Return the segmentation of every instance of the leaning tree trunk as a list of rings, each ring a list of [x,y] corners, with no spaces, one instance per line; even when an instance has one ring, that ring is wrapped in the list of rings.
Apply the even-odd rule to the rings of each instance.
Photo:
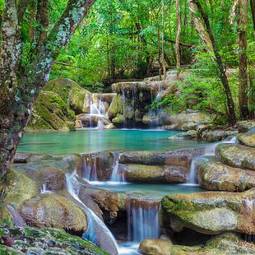
[[[42,4],[40,10],[41,12],[37,21],[41,23],[40,30],[36,31],[38,40],[35,44],[39,48],[31,52],[32,56],[30,65],[23,67],[20,61],[22,50],[20,35],[22,16],[25,12],[24,7],[30,1],[24,0],[20,0],[20,6],[18,6],[16,0],[5,0],[5,7],[2,18],[1,27],[1,37],[2,39],[0,51],[0,196],[2,197],[5,192],[5,182],[6,176],[15,155],[17,147],[31,115],[33,103],[41,90],[48,80],[52,64],[58,55],[62,47],[66,45],[82,20],[86,16],[88,11],[95,0],[69,0],[65,9],[62,15],[53,27],[51,31],[47,34],[45,30],[48,20],[46,16],[48,15],[47,11],[41,8],[48,8],[44,1],[37,0]]]
[[[248,97],[249,84],[248,71],[247,49],[247,33],[248,11],[248,0],[239,0],[239,10],[238,27],[239,33],[238,31],[239,37],[239,103],[240,115],[241,119],[245,119],[249,118]]]
[[[236,123],[236,119],[235,108],[233,99],[228,80],[226,73],[226,68],[225,68],[220,54],[213,34],[209,20],[208,16],[201,5],[199,0],[190,0],[190,9],[193,15],[194,21],[195,26],[201,38],[205,43],[208,49],[208,51],[212,52],[215,56],[213,58],[217,65],[218,69],[218,75],[221,82],[222,83],[226,98],[227,108],[227,112],[229,124],[233,125]],[[197,16],[200,14],[201,18]]]

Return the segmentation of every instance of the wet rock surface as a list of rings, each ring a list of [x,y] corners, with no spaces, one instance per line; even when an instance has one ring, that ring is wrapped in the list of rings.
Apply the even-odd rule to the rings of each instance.
[[[62,230],[52,229],[48,228],[40,229],[29,227],[21,228],[14,228],[0,227],[0,254],[17,255],[38,254],[47,255],[45,254],[64,255],[105,255],[109,254],[105,252],[90,242],[69,234]]]
[[[208,115],[198,111],[188,110],[186,111],[175,115],[171,115],[169,119],[169,123],[168,129],[175,129],[185,131],[198,129],[199,126],[203,125],[207,125],[211,123],[211,117]]]
[[[54,193],[47,193],[45,194],[41,194],[31,199],[24,202],[20,208],[19,211],[21,215],[27,224],[32,226],[39,227],[51,227],[63,229],[70,230],[74,232],[84,232],[87,228],[87,221],[86,216],[82,210],[70,199],[65,198],[64,196],[58,195]]]
[[[246,169],[255,170],[255,148],[251,148],[246,146],[233,144],[221,144],[217,146],[216,151],[216,155],[219,160],[225,164],[229,165],[234,167]]]
[[[198,149],[186,149],[174,151],[166,152],[129,152],[121,153],[120,158],[120,163],[125,164],[133,164],[154,165],[173,165],[178,166],[189,167],[192,157],[196,157],[202,155],[205,149],[201,148],[196,148]]]
[[[232,231],[247,234],[255,234],[254,217],[254,209],[253,202],[255,198],[255,189],[250,190],[242,193],[220,192],[205,192],[193,194],[177,195],[170,195],[163,198],[162,204],[165,220],[169,221],[169,226],[175,229],[175,231],[179,231],[184,227],[189,228],[203,234],[217,234],[228,231]]]
[[[251,131],[247,133],[241,134],[238,135],[238,139],[241,144],[251,147],[254,147],[255,149],[255,130],[253,131]]]
[[[200,165],[198,171],[198,177],[199,183],[201,187],[207,190],[218,191],[244,191],[249,189],[255,186],[255,173],[254,171],[231,167],[222,163],[218,161],[212,160],[202,162]]]
[[[162,240],[144,240],[140,245],[140,249],[142,254],[149,255],[191,255],[231,255],[237,255],[244,254],[248,255],[255,254],[255,245],[244,241],[237,235],[230,233],[220,235],[213,238],[208,241],[203,245],[199,246],[193,246],[175,245],[168,241]]]
[[[124,165],[120,166],[120,167],[124,168],[124,172],[125,178],[128,182],[147,183],[182,183],[186,182],[188,174],[188,169],[184,167],[180,166],[164,166],[146,165],[130,164],[126,164],[128,165]]]

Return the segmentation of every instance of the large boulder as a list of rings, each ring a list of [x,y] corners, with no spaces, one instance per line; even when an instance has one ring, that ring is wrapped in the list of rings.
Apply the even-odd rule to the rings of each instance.
[[[110,224],[116,220],[120,211],[124,210],[125,200],[125,196],[109,191],[91,187],[85,187],[84,185],[80,187],[79,193],[79,197],[83,203],[96,213],[99,217],[103,219],[108,223]]]
[[[179,232],[185,227],[204,234],[217,234],[228,231],[232,231],[251,235],[255,234],[255,189],[250,190],[242,193],[220,192],[205,192],[193,194],[173,195],[165,196],[162,201],[162,204],[164,219],[172,230]]]
[[[171,255],[172,253],[171,254],[172,243],[168,240],[161,240],[159,239],[155,240],[147,239],[143,241],[142,241],[139,247],[139,250],[143,253],[141,254],[150,255]]]
[[[239,132],[246,132],[250,130],[251,129],[255,128],[255,120],[244,120],[246,121],[241,121],[237,123],[237,125]]]
[[[254,147],[255,149],[255,131],[250,131],[250,132],[242,134],[239,134],[238,137],[239,142],[244,145],[251,147]]]
[[[239,255],[241,254],[246,255],[250,255],[255,254],[255,245],[244,241],[238,236],[232,233],[228,233],[219,235],[211,239],[202,245],[196,246],[191,246],[177,245],[165,240],[145,240],[141,243],[139,248],[143,255],[149,255]]]
[[[108,255],[110,254],[102,250],[91,242],[84,240],[79,237],[71,235],[67,233],[63,230],[46,228],[42,229],[33,228],[29,227],[21,228],[12,228],[0,227],[0,254],[5,255],[9,255],[42,254],[47,255],[45,254],[66,255]]]
[[[72,200],[68,199],[63,196],[52,193],[45,193],[47,194],[42,194],[24,202],[21,206],[19,210],[21,215],[28,225],[39,227],[51,227],[63,229],[70,230],[74,232],[84,232],[87,228],[87,219],[84,213]]]
[[[123,114],[123,99],[122,101],[121,95],[118,94],[114,96],[107,113],[108,113],[108,116],[111,120],[119,115]]]
[[[39,190],[39,188],[35,181],[34,181],[24,174],[18,171],[10,171],[8,174],[7,178],[8,186],[8,190],[6,198],[5,197],[6,204],[10,204],[16,207],[20,206],[23,202],[31,198],[37,194],[38,194]]]
[[[128,182],[147,183],[183,183],[187,181],[188,171],[188,169],[184,167],[180,166],[167,166],[145,165],[131,164],[128,164],[124,165],[119,166],[125,169],[122,171],[124,172],[125,178]]]
[[[171,115],[169,120],[171,124],[171,129],[176,129],[186,131],[191,130],[195,130],[201,125],[209,125],[212,121],[211,116],[210,116],[207,114],[202,112],[196,111],[187,110],[187,111],[175,115]]]
[[[199,165],[198,173],[198,177],[199,183],[201,187],[207,190],[218,191],[244,191],[249,189],[255,186],[255,172],[250,170],[245,170],[228,166],[221,163],[213,160],[208,160],[210,161],[205,161]]]
[[[213,142],[221,141],[231,136],[235,136],[238,132],[237,130],[232,130],[216,129],[212,130],[208,129],[204,130],[199,135],[199,139],[204,140],[202,141]]]
[[[221,144],[216,147],[216,154],[218,159],[225,164],[235,167],[240,168],[246,169],[255,170],[255,148],[251,148],[246,146],[233,144]]]
[[[184,149],[175,151],[163,152],[148,152],[144,151],[130,152],[125,152],[120,154],[120,160],[119,158],[120,163],[125,164],[133,164],[154,165],[169,165],[180,166],[184,167],[189,168],[192,158],[195,157],[203,155],[205,149],[201,148],[197,148],[199,149]]]
[[[58,94],[52,91],[42,91],[35,102],[30,123],[29,124],[28,129],[43,129],[66,130],[71,130],[74,126],[74,113],[69,107],[68,103],[63,100]]]
[[[85,112],[89,112],[90,104],[92,95],[89,91],[85,89],[80,86],[75,82],[69,79],[59,78],[61,79],[50,80],[44,88],[44,91],[50,91],[54,92],[60,96],[65,103],[69,104],[71,109],[77,114]]]
[[[66,185],[66,179],[64,171],[61,169],[53,167],[48,167],[40,169],[37,173],[36,171],[35,177],[37,180],[41,185],[45,185],[46,189],[52,191],[59,191],[64,189]]]

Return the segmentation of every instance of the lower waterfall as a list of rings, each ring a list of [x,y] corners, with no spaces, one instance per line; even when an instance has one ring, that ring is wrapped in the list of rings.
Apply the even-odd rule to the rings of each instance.
[[[80,200],[78,196],[79,188],[79,183],[77,180],[77,176],[76,172],[71,173],[73,174],[66,174],[66,179],[67,189],[69,193],[79,204],[83,209],[87,215],[88,227],[87,231],[84,233],[83,237],[98,245],[98,246],[107,251],[112,255],[118,255],[118,245],[115,239],[110,231],[106,226],[102,220],[89,208]]]

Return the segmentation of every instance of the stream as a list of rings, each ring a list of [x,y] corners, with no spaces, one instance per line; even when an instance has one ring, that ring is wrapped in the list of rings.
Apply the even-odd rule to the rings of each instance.
[[[109,181],[97,181],[95,177],[92,178],[91,167],[85,175],[84,179],[88,178],[91,185],[114,192],[125,193],[129,198],[127,208],[127,222],[128,242],[117,242],[109,230],[103,222],[99,220],[97,216],[81,202],[75,192],[76,185],[73,179],[75,172],[71,175],[67,175],[68,191],[81,206],[92,219],[88,230],[83,236],[93,242],[97,243],[97,239],[95,235],[102,231],[106,233],[108,237],[108,242],[112,243],[111,253],[115,255],[114,248],[118,244],[118,254],[122,255],[126,254],[131,255],[139,254],[138,250],[139,242],[147,238],[159,238],[160,232],[159,211],[161,198],[168,194],[198,192],[202,191],[198,185],[190,183],[184,184],[139,184],[127,183],[118,172],[118,160],[119,154],[116,154],[112,168],[112,174]],[[161,152],[187,148],[195,148],[204,147],[205,144],[194,141],[179,139],[168,139],[180,133],[176,131],[167,131],[159,129],[149,130],[134,129],[104,130],[87,129],[74,132],[54,132],[26,133],[18,149],[19,152],[34,153],[61,154],[61,155],[79,153],[90,153],[108,151],[116,151],[120,152],[131,151],[152,151]],[[101,247],[105,246],[100,244]]]

